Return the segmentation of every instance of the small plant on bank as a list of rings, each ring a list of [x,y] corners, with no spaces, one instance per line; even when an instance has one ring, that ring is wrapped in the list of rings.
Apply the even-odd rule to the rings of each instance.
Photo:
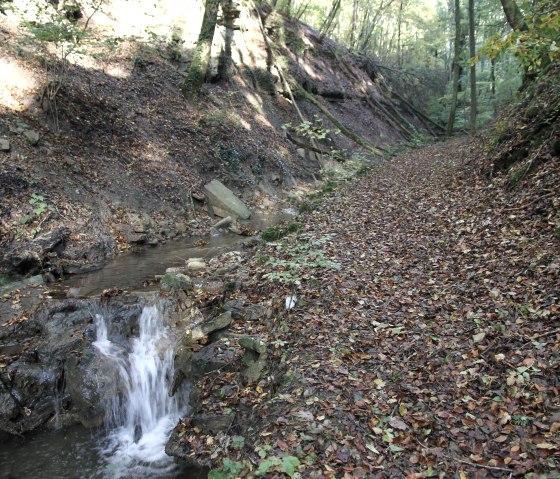
[[[295,474],[297,469],[301,464],[300,460],[295,456],[285,455],[280,457],[268,455],[272,448],[269,444],[257,448],[255,450],[261,459],[259,466],[256,472],[259,477],[273,471],[281,472],[287,474],[291,479]]]
[[[30,212],[22,217],[12,222],[12,229],[15,235],[15,238],[19,240],[29,236],[34,237],[41,231],[42,225],[46,220],[50,213],[56,210],[55,208],[47,203],[44,196],[32,193],[28,201],[32,208]]]
[[[320,201],[316,199],[312,199],[308,200],[305,200],[298,204],[298,211],[301,213],[309,213],[314,211],[319,207],[320,203]]]
[[[289,123],[282,125],[283,129],[291,131],[299,136],[315,141],[326,140],[331,141],[328,137],[329,133],[338,134],[341,132],[337,129],[331,130],[324,127],[322,120],[318,115],[315,115],[312,121],[306,120],[296,125]]]
[[[271,226],[265,229],[261,234],[263,241],[267,242],[271,242],[276,241],[289,234],[298,231],[302,227],[301,223],[294,221],[290,221],[285,226],[277,225]]]
[[[509,176],[509,182],[508,180],[509,185],[514,186],[518,184],[526,175],[528,173],[529,165],[524,164],[522,165],[518,165],[514,166],[510,169]]]
[[[410,146],[415,149],[421,148],[427,145],[429,141],[430,138],[426,135],[421,134],[417,132],[415,132],[412,137],[410,141]]]
[[[38,45],[44,56],[44,60],[47,76],[47,82],[40,96],[41,108],[47,109],[51,114],[57,129],[59,128],[56,98],[67,80],[69,72],[69,56],[74,53],[83,53],[79,49],[85,40],[91,36],[88,29],[91,18],[101,7],[105,0],[94,0],[91,6],[92,12],[83,24],[77,22],[82,16],[82,6],[77,2],[67,2],[60,8],[48,2],[35,1],[34,8],[36,15],[34,20],[27,20],[22,22],[28,33],[28,40],[33,44]],[[49,46],[53,46],[55,51],[54,58],[49,52]]]
[[[223,459],[223,465],[219,468],[211,470],[208,475],[208,479],[232,479],[241,473],[245,466],[240,462],[231,460],[228,458]]]
[[[291,246],[281,243],[276,245],[277,256],[269,257],[266,263],[267,266],[271,266],[273,270],[263,276],[269,280],[296,285],[300,285],[303,279],[313,279],[313,271],[319,268],[341,269],[341,265],[327,258],[322,247],[324,244],[332,239],[333,235],[326,235],[319,238],[314,238],[309,234],[303,234],[298,237],[298,244]]]

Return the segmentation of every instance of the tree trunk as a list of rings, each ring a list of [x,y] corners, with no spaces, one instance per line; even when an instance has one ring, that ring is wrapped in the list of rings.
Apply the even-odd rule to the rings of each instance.
[[[232,0],[221,0],[222,10],[223,15],[222,24],[225,28],[224,42],[224,46],[221,52],[218,68],[218,77],[219,79],[229,83],[232,79],[233,62],[232,57],[232,44],[235,30],[240,29],[236,22],[240,15],[240,11],[236,6]]]
[[[457,106],[457,99],[459,88],[459,81],[461,70],[460,59],[462,51],[462,39],[461,16],[460,0],[455,0],[455,40],[454,49],[453,72],[452,97],[448,121],[446,131],[446,135],[449,136],[452,134],[454,125]]]
[[[211,48],[217,21],[217,17],[220,0],[206,0],[205,5],[205,10],[196,48],[194,54],[188,73],[182,88],[182,94],[189,100],[193,100],[197,98],[200,92],[200,89],[206,78],[209,62],[210,64]]]
[[[498,115],[497,114],[496,88],[495,63],[496,64],[495,58],[492,58],[491,61],[490,79],[491,85],[491,93],[493,105],[494,116]]]
[[[400,1],[399,9],[397,29],[397,67],[399,70],[402,66],[402,59],[401,32],[402,21],[403,5],[403,0]]]
[[[309,6],[311,2],[311,0],[309,0],[305,3],[303,3],[299,6],[294,18],[299,21]]]
[[[516,30],[526,31],[528,27],[525,21],[524,17],[515,0],[500,0],[507,20],[512,29]]]
[[[474,0],[469,0],[469,55],[471,59],[470,74],[470,128],[471,134],[474,134],[476,130],[477,106],[477,95],[476,72],[476,64],[473,59],[476,55],[475,30],[475,17]]]
[[[341,0],[333,0],[333,3],[331,9],[327,18],[323,24],[320,30],[320,35],[319,40],[321,43],[329,33],[333,23],[335,19],[338,14],[341,4]]]
[[[358,0],[353,0],[352,7],[352,12],[350,28],[350,36],[348,42],[350,49],[353,50],[355,46],[355,35],[357,28],[358,5]]]
[[[384,0],[381,0],[380,5],[375,14],[369,26],[364,25],[364,32],[363,37],[360,41],[359,51],[363,53],[365,52],[368,46],[371,37],[377,25],[380,16],[384,8],[388,8],[393,2],[395,0],[390,0],[387,5],[384,6]]]

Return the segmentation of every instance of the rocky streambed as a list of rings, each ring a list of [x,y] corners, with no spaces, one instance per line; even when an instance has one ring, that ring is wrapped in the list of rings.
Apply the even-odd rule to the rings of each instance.
[[[274,314],[273,302],[252,303],[244,290],[249,274],[242,263],[253,254],[223,250],[240,241],[237,236],[216,242],[216,236],[201,248],[194,247],[153,249],[147,256],[136,256],[136,273],[126,287],[146,277],[152,278],[142,292],[129,293],[120,288],[106,289],[110,284],[115,285],[131,271],[135,256],[100,271],[76,277],[52,290],[34,313],[17,315],[0,326],[0,437],[4,452],[3,461],[12,472],[7,477],[17,477],[31,472],[22,470],[16,451],[30,449],[57,458],[69,436],[78,459],[74,467],[88,471],[84,477],[132,477],[123,474],[123,464],[130,472],[130,463],[119,461],[118,453],[128,457],[136,451],[135,477],[190,477],[184,468],[174,469],[164,462],[164,467],[155,470],[149,465],[161,459],[152,448],[155,434],[168,438],[172,427],[177,426],[164,450],[182,464],[200,470],[209,464],[198,460],[179,441],[185,420],[191,421],[198,430],[218,433],[232,427],[236,415],[231,411],[212,412],[201,407],[200,388],[191,386],[209,373],[218,372],[226,379],[232,374],[240,375],[247,382],[256,381],[266,364],[266,345],[255,336],[229,333],[228,329],[233,321],[253,321]],[[148,394],[171,400],[174,406],[163,404],[147,426],[141,405],[131,406],[133,400],[142,404],[155,402],[154,396],[132,399],[141,374],[148,374],[147,384],[159,376],[159,389]],[[60,473],[69,467],[64,458],[53,461],[52,477],[79,477]],[[147,326],[156,336],[149,352],[141,342]],[[145,325],[147,310],[161,322],[160,330]],[[134,366],[139,354],[150,354],[159,360],[158,366],[145,358]],[[232,395],[237,386],[223,386],[219,394]],[[163,368],[161,364],[166,353],[171,354],[171,362]],[[255,242],[250,240],[236,246],[251,249]],[[56,299],[64,291],[66,296],[89,297]],[[159,455],[163,454],[164,445],[160,438]],[[160,252],[159,261],[148,256]],[[44,452],[54,445],[57,451]],[[132,406],[139,410],[130,415]]]

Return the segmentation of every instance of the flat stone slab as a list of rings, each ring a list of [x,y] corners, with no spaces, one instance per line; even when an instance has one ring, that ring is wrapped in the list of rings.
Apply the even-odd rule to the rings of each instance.
[[[234,193],[219,181],[214,179],[209,183],[204,186],[205,191],[211,206],[228,212],[233,216],[238,217],[243,219],[247,219],[251,216],[251,212],[243,202],[236,197]]]

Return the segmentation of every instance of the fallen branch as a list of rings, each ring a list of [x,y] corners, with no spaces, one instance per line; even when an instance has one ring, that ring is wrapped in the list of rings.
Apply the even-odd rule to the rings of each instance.
[[[406,139],[412,139],[412,131],[404,126],[403,123],[409,123],[401,117],[400,119],[391,114],[388,110],[371,95],[363,81],[352,69],[346,60],[335,53],[336,56],[339,61],[342,68],[347,74],[352,79],[357,82],[357,85],[364,95],[366,101],[372,110],[379,111],[386,116],[388,122],[397,130],[401,132]]]
[[[326,155],[330,155],[331,151],[323,150],[315,146],[308,143],[302,141],[296,138],[289,133],[287,133],[287,139],[289,140],[297,146],[320,154]]]
[[[528,203],[525,204],[518,207],[504,209],[503,212],[510,212],[522,210],[528,207],[541,200],[549,198],[557,194],[556,192],[549,192],[536,198]]]
[[[388,151],[372,144],[359,135],[353,132],[346,127],[323,105],[311,94],[306,91],[301,87],[298,92],[306,99],[317,107],[343,134],[356,143],[375,155],[381,156]]]
[[[453,461],[457,461],[457,462],[475,467],[478,467],[490,470],[504,471],[507,472],[512,473],[512,469],[495,466],[491,466],[472,462],[443,454],[445,455],[443,456]]]
[[[422,120],[429,123],[435,127],[443,132],[444,130],[443,126],[442,126],[430,118],[425,114],[419,110],[415,107],[403,97],[396,92],[391,90],[390,94],[395,95],[397,99],[403,103]]]

